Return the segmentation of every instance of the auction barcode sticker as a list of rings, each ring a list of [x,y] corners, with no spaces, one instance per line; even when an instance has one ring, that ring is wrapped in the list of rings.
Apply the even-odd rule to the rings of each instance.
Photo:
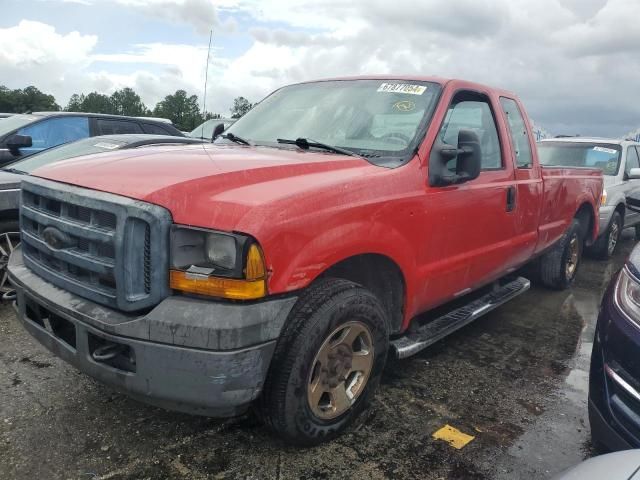
[[[592,149],[595,151],[611,154],[616,154],[617,152],[617,150],[609,148],[601,147],[597,146]]]
[[[422,95],[427,89],[427,87],[423,85],[410,84],[398,83],[382,83],[376,92],[401,93],[417,95]]]

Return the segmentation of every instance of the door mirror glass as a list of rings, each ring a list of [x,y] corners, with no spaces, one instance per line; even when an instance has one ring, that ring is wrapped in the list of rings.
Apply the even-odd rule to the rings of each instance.
[[[6,142],[7,147],[11,153],[15,156],[20,155],[20,148],[27,148],[32,146],[32,137],[28,135],[23,135],[15,134],[9,138]]]

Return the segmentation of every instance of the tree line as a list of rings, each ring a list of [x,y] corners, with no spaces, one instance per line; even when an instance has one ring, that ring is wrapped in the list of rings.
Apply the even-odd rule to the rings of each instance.
[[[0,112],[11,113],[24,113],[38,111],[67,111],[135,116],[152,116],[170,119],[177,128],[184,131],[190,131],[204,121],[213,118],[221,118],[221,114],[208,112],[204,113],[200,110],[198,96],[189,94],[181,89],[172,94],[165,96],[152,110],[146,106],[139,95],[132,89],[128,87],[117,90],[110,95],[94,92],[86,94],[73,94],[66,107],[62,108],[56,101],[53,95],[46,94],[33,86],[29,86],[23,89],[11,89],[0,85]],[[239,118],[252,108],[252,104],[245,98],[241,96],[235,98],[229,114],[233,118]]]

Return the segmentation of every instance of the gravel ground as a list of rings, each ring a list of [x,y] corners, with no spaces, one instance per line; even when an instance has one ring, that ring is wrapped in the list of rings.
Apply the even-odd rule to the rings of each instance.
[[[250,416],[224,421],[173,413],[141,404],[100,385],[53,356],[22,330],[9,306],[0,306],[0,479],[171,479],[284,478],[319,479],[355,476],[359,478],[488,479],[545,479],[591,455],[586,407],[588,361],[598,306],[604,288],[634,244],[628,236],[611,263],[585,260],[575,286],[569,291],[556,292],[535,288],[411,359],[389,364],[375,402],[354,427],[334,442],[310,450],[285,446]],[[476,438],[460,450],[432,438],[432,434],[446,423]]]

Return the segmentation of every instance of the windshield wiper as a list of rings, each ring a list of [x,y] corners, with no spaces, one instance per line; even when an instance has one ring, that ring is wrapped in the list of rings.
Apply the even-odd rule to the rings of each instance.
[[[227,139],[233,142],[246,145],[249,146],[253,146],[253,145],[250,141],[245,139],[230,132],[229,133],[220,135],[222,138]]]
[[[354,152],[349,150],[315,141],[311,139],[303,138],[298,138],[295,140],[278,138],[276,142],[283,144],[292,144],[297,146],[302,149],[307,150],[311,147],[318,148],[335,153],[357,157],[362,159],[362,157]]]

